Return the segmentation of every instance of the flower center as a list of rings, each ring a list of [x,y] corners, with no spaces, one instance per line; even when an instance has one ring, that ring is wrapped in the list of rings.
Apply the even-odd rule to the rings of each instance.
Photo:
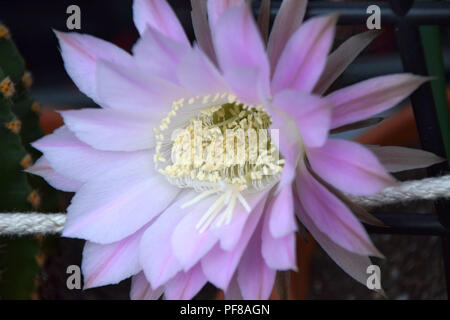
[[[269,129],[272,117],[260,106],[249,106],[241,103],[232,96],[216,95],[211,101],[210,96],[198,97],[187,100],[182,99],[174,103],[168,116],[162,120],[159,127],[155,129],[157,141],[154,162],[159,172],[167,177],[169,182],[181,188],[192,188],[199,192],[198,196],[182,206],[189,206],[215,193],[220,194],[217,200],[204,215],[196,227],[202,232],[216,220],[218,225],[230,222],[237,200],[241,203],[246,210],[250,212],[250,207],[242,194],[264,190],[278,181],[285,163],[278,151],[276,138],[278,132]],[[191,108],[183,108],[189,104]],[[170,131],[170,137],[165,133]]]

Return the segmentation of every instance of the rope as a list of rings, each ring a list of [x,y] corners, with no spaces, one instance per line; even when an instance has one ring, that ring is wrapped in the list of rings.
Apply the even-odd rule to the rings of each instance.
[[[408,181],[389,187],[374,195],[359,197],[349,196],[351,200],[360,205],[367,208],[372,208],[386,205],[399,203],[404,204],[412,201],[427,200],[435,200],[441,198],[450,198],[450,175],[440,177],[428,178],[421,180]],[[43,213],[32,212],[28,213],[0,213],[0,235],[19,235],[42,234],[57,234],[62,232],[66,218],[66,213]]]
[[[19,235],[42,234],[56,234],[62,232],[66,218],[66,214],[62,213],[41,213],[32,212],[28,213],[4,213],[0,214],[0,235]]]
[[[364,207],[369,208],[379,207],[385,205],[398,204],[396,203],[404,204],[412,201],[425,200],[435,200],[441,198],[450,198],[450,175],[445,176],[408,181],[391,186],[384,189],[378,193],[372,195],[360,197],[350,196],[349,198],[356,203]]]

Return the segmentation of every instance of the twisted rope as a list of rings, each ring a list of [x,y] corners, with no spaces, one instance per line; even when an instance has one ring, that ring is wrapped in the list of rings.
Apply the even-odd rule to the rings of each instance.
[[[450,175],[437,177],[418,180],[406,181],[384,189],[377,193],[372,195],[359,197],[351,196],[349,198],[356,203],[362,206],[370,209],[371,208],[400,203],[401,204],[405,204],[412,201],[427,200],[435,200],[441,198],[450,198]]]
[[[62,213],[51,213],[47,214],[41,213],[32,212],[28,213],[0,213],[0,235],[19,235],[42,234],[56,234],[62,232],[66,218],[66,214]]]
[[[404,204],[412,201],[427,200],[435,200],[441,198],[450,198],[450,175],[440,177],[428,178],[420,180],[408,181],[389,187],[374,195],[359,197],[349,196],[351,200],[360,205],[367,208],[372,208],[386,205],[399,203]],[[66,218],[66,214],[62,213],[51,213],[47,214],[34,212],[28,213],[0,213],[0,235],[19,235],[42,234],[56,234],[62,232]]]

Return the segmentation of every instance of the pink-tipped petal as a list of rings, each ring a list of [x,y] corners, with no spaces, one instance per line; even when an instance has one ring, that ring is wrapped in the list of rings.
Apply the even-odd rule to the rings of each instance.
[[[298,126],[292,117],[290,117],[287,113],[267,102],[263,106],[268,110],[272,117],[272,125],[270,131],[271,139],[280,152],[285,161],[281,177],[276,189],[276,193],[288,185],[292,184],[296,174],[296,169],[299,159],[304,155],[304,144],[301,137]]]
[[[186,272],[182,271],[180,272],[171,280],[165,285],[165,298],[169,300],[189,300],[193,298],[207,282],[206,278],[203,273],[199,263]]]
[[[196,196],[194,191],[187,191],[179,195],[175,201],[165,210],[147,230],[144,235],[141,242],[139,251],[141,264],[148,279],[153,287],[158,287],[163,285],[180,271],[183,268],[174,255],[171,245],[171,239],[174,229],[183,217],[187,214],[189,214],[190,208],[180,209],[180,206]]]
[[[332,105],[329,100],[303,92],[295,90],[286,90],[279,93],[274,97],[273,104],[276,107],[282,110],[295,121],[301,134],[301,136],[306,146],[311,147],[318,147],[324,144],[328,136],[331,121],[332,109]]]
[[[324,70],[319,80],[314,89],[314,92],[318,94],[323,94],[331,85],[358,56],[380,33],[376,31],[370,30],[371,31],[363,32],[351,37],[342,44],[334,51],[329,56]]]
[[[131,57],[127,52],[116,46],[103,40],[88,35],[73,33],[66,33],[55,31],[57,37],[61,48],[61,54],[64,61],[66,71],[80,90],[81,91],[96,102],[105,106],[99,98],[97,94],[96,69],[98,60],[101,59],[113,62],[119,64],[127,65],[131,61]]]
[[[201,261],[203,271],[208,280],[217,287],[226,291],[238,265],[244,251],[249,241],[254,234],[255,229],[262,215],[266,201],[261,200],[252,212],[247,220],[242,232],[240,236],[236,235],[234,236],[239,239],[232,250],[226,251],[217,244]]]
[[[332,241],[347,250],[362,255],[382,256],[374,246],[371,241],[365,229],[349,209],[335,196],[311,176],[303,163],[299,170],[299,174],[296,180],[296,188],[301,204],[319,230],[328,235]]]
[[[143,272],[141,272],[136,275],[132,277],[131,287],[130,294],[130,300],[156,300],[160,298],[163,293],[163,287],[161,287],[154,289],[151,287],[145,276]]]
[[[277,15],[275,18],[269,39],[267,48],[268,56],[269,56],[271,69],[273,73],[281,55],[287,43],[291,37],[297,30],[300,26],[303,20],[306,10],[307,0],[284,0],[282,3]]]
[[[308,214],[306,214],[306,210],[300,205],[298,204],[296,212],[301,222],[302,222],[319,244],[336,263],[350,276],[364,285],[366,285],[368,276],[367,271],[367,267],[373,264],[367,256],[354,253],[345,249],[338,245],[329,236],[331,235],[320,230]]]
[[[296,89],[301,91],[312,92],[324,69],[329,51],[333,42],[336,22],[338,17],[337,15],[331,15],[329,16],[313,18],[302,25],[293,35],[286,45],[276,67],[272,81],[272,89],[274,94],[286,89]]]
[[[308,158],[314,171],[326,181],[342,191],[356,195],[366,195],[373,194],[395,183],[395,179],[388,174],[382,165],[372,152],[362,145],[351,141],[336,139],[329,139],[323,147],[319,148],[310,148],[307,152]]]
[[[245,300],[267,300],[271,294],[275,280],[276,270],[268,267],[263,258],[261,252],[261,230],[262,224],[261,222],[251,239],[245,251],[238,268],[238,274],[237,278],[242,296]]]
[[[261,250],[264,260],[269,268],[277,270],[297,270],[296,247],[295,249],[296,240],[295,236],[296,226],[296,221],[292,218],[294,225],[289,226],[289,229],[295,228],[283,237],[276,238],[271,234],[270,225],[274,212],[273,208],[269,207],[266,211],[263,223],[263,227],[261,236],[262,240],[262,246]],[[291,197],[285,200],[290,201],[287,208],[283,209],[291,210],[290,215],[294,215],[293,205],[294,207],[294,200],[291,192]],[[285,187],[279,194],[286,193],[285,189],[293,190],[291,187]],[[277,213],[282,214],[279,210]]]
[[[196,39],[199,46],[202,50],[209,58],[214,64],[217,64],[217,60],[213,45],[211,31],[208,19],[207,2],[203,1],[191,0],[191,4],[192,10],[191,15],[193,27]]]
[[[161,213],[171,202],[180,190],[172,185],[161,175],[154,171],[152,160],[147,154],[137,154],[121,167],[113,169],[85,184],[76,194],[67,210],[67,219],[63,233],[66,237],[82,238],[94,242],[104,244],[118,241],[132,234]],[[158,197],[150,196],[157,191]]]
[[[382,112],[396,105],[417,89],[421,85],[430,79],[428,78],[407,74],[393,74],[395,75],[381,76],[367,80],[331,93],[328,97],[333,103],[333,114],[331,127],[335,128],[365,119]]]
[[[367,145],[366,147],[373,152],[384,168],[389,172],[396,172],[429,167],[435,164],[445,161],[446,160],[432,153],[423,150],[403,147],[389,146],[381,146]]]
[[[229,85],[236,93],[239,99],[248,104],[255,104],[260,102],[261,94],[265,97],[270,96],[269,79],[269,64],[264,45],[260,33],[247,5],[243,5],[228,10],[220,16],[215,29],[214,43],[220,67]]]
[[[141,36],[132,49],[134,56],[140,66],[146,68],[146,71],[150,73],[168,80],[175,83],[179,83],[176,74],[176,69],[181,60],[191,49],[188,45],[181,43],[170,38],[150,26],[148,26],[145,32]]]
[[[133,17],[135,25],[141,35],[145,32],[147,25],[152,27],[168,37],[182,43],[189,44],[189,41],[177,17],[166,0],[134,0],[133,7]]]
[[[148,228],[148,224],[136,232],[124,239],[110,244],[99,244],[87,241],[84,247],[82,263],[82,270],[84,278],[84,289],[112,284],[116,284],[129,277],[136,274],[142,270],[138,257],[138,250],[140,241],[144,231]]]
[[[262,255],[267,266],[272,269],[279,270],[297,270],[296,257],[296,243],[295,230],[282,237],[276,238],[272,236],[269,223],[271,218],[269,212],[265,212],[265,218],[263,222],[262,237],[262,247],[261,249]],[[293,199],[291,199],[292,205],[293,207]]]
[[[52,167],[49,161],[43,156],[42,156],[30,167],[25,170],[26,172],[40,176],[46,180],[51,186],[59,190],[67,192],[74,192],[78,191],[81,187],[83,183],[79,181],[62,175],[55,171]]]
[[[218,20],[223,13],[228,10],[234,7],[241,6],[244,2],[244,0],[206,0],[208,15],[210,25],[212,30],[214,30],[214,26],[215,27]]]
[[[51,134],[44,137],[32,143],[32,146],[44,153],[46,158],[54,170],[72,180],[82,183],[86,182],[104,173],[126,164],[131,159],[137,154],[135,153],[101,151],[95,149],[81,141],[65,126],[57,129]]]
[[[151,74],[136,64],[132,66],[122,66],[109,63],[105,61],[99,61],[97,67],[97,89],[99,97],[111,108],[132,111],[144,112],[156,115],[160,117],[167,115],[174,101],[190,95],[181,88],[169,81]]]
[[[211,99],[215,96],[213,94],[231,92],[225,81],[217,69],[204,53],[195,45],[193,49],[187,54],[186,54],[180,63],[177,68],[177,76],[181,86],[189,91],[196,92],[197,94],[212,95]]]
[[[277,238],[281,238],[286,236],[291,233],[296,231],[297,227],[295,219],[294,206],[294,202],[292,189],[293,188],[289,185],[281,189],[280,192],[273,197],[269,205],[267,213],[269,217],[269,229],[272,237]]]
[[[60,112],[67,127],[75,134],[77,138],[98,150],[113,151],[135,151],[153,148],[155,145],[155,135],[152,129],[158,126],[158,122],[150,117],[120,110],[106,109],[95,109],[87,109],[64,111]]]

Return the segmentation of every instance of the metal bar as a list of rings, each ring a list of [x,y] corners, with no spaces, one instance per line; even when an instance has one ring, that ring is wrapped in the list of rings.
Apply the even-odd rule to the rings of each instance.
[[[376,5],[380,7],[381,11],[381,21],[382,25],[390,25],[399,23],[402,18],[397,15],[387,2],[354,2],[350,3],[342,2],[318,1],[318,2],[309,2],[306,17],[311,17],[339,12],[340,16],[338,24],[345,25],[365,25],[368,17],[367,9],[369,5]],[[450,24],[450,2],[442,1],[427,3],[416,3],[408,12],[404,20],[410,24],[419,25],[446,25]],[[278,11],[281,1],[275,1],[271,10],[271,16],[274,17]],[[403,0],[406,4],[408,1]]]
[[[412,2],[401,0],[390,0],[389,2],[398,18],[396,26],[396,32],[398,47],[402,60],[405,71],[420,75],[428,75],[425,58],[418,27],[413,25],[407,18],[410,14],[407,12]],[[411,96],[411,100],[418,130],[423,149],[434,153],[445,158],[445,152],[444,143],[441,134],[431,86],[429,83],[422,86]],[[450,234],[450,219],[448,215],[449,206],[448,202],[442,201],[437,201],[435,206],[439,221],[445,230],[442,238],[443,256],[447,288],[447,294],[450,299],[450,246],[449,242]],[[435,166],[428,171],[429,176],[436,175],[449,169],[445,166]]]
[[[378,227],[367,225],[365,225],[366,229],[369,233],[384,234],[399,234],[418,235],[439,236],[444,235],[446,231],[435,214],[400,213],[396,212],[394,213],[376,213],[373,215],[383,222],[388,227]]]

